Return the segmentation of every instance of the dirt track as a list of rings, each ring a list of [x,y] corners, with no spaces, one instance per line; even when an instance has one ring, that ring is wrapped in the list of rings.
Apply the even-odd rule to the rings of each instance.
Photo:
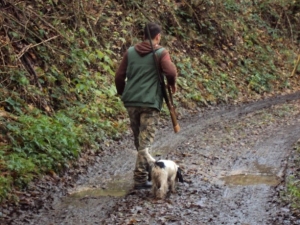
[[[300,224],[300,220],[291,216],[288,208],[281,207],[278,203],[278,191],[283,188],[287,164],[287,160],[293,144],[300,138],[300,100],[300,93],[268,99],[244,105],[210,109],[188,118],[180,119],[181,130],[180,134],[173,134],[170,124],[166,125],[162,123],[153,147],[152,153],[157,159],[166,158],[176,161],[183,169],[186,183],[177,185],[177,194],[170,195],[166,200],[154,200],[148,190],[138,191],[130,190],[132,183],[132,170],[134,166],[136,153],[133,149],[133,141],[129,134],[123,140],[115,141],[109,141],[103,144],[104,156],[98,156],[95,165],[89,167],[88,172],[80,176],[73,188],[68,189],[68,196],[62,197],[56,193],[50,206],[39,210],[38,214],[24,213],[15,218],[11,224],[34,224],[51,225],[62,224],[66,225],[115,224],[249,224]]]

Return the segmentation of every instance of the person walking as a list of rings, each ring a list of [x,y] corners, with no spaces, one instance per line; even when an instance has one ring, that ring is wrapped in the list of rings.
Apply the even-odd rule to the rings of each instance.
[[[149,152],[154,141],[155,133],[157,129],[158,121],[163,102],[163,97],[155,63],[153,56],[153,52],[149,38],[152,43],[160,70],[164,74],[173,94],[177,89],[176,85],[177,69],[171,60],[169,52],[160,45],[162,28],[158,24],[151,22],[145,25],[144,32],[144,41],[130,47],[125,53],[115,75],[115,83],[117,92],[121,97],[130,119],[130,126],[133,132],[135,148],[138,152],[133,176],[135,189],[143,189],[151,187],[150,177],[151,165],[155,160]],[[150,38],[148,34],[149,30]]]

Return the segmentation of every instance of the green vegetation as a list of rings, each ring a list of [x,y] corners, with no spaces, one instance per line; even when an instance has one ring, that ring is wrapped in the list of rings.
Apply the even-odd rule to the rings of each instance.
[[[116,95],[114,84],[114,74],[122,55],[128,47],[140,41],[143,26],[149,20],[160,22],[164,29],[162,44],[168,48],[179,72],[178,84],[179,90],[174,98],[178,107],[194,108],[195,105],[202,107],[209,104],[228,103],[252,99],[265,93],[283,92],[287,90],[296,90],[299,86],[299,67],[294,77],[290,76],[297,58],[300,35],[300,5],[299,1],[281,0],[269,1],[261,0],[249,1],[218,0],[190,1],[119,1],[97,0],[87,1],[27,0],[21,1],[9,0],[0,2],[1,11],[0,20],[0,166],[0,200],[10,199],[17,200],[14,191],[24,188],[31,180],[51,171],[58,173],[71,164],[87,149],[100,152],[99,143],[108,138],[118,138],[127,127],[128,120],[122,103]]]
[[[287,178],[287,188],[282,194],[282,196],[283,200],[290,204],[293,210],[298,211],[299,214],[300,204],[300,185],[299,181],[300,175],[299,171],[300,165],[300,156],[299,158],[300,150],[300,141],[299,141],[295,144],[294,148],[295,152],[295,156],[293,162],[292,162],[295,168],[297,168],[294,172],[293,170],[292,175]]]

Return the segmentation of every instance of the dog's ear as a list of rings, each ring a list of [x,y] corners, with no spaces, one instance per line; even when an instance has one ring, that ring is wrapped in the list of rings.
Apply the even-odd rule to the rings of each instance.
[[[178,166],[177,173],[178,174],[176,174],[179,181],[179,182],[183,183],[184,181],[182,175],[182,171]]]

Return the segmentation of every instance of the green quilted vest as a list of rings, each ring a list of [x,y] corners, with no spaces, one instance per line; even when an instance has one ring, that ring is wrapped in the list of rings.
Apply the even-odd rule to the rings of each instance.
[[[137,53],[133,46],[128,49],[128,61],[126,73],[126,83],[124,91],[121,98],[124,103],[125,107],[131,106],[138,107],[146,107],[155,108],[160,111],[162,107],[163,98],[160,84],[154,61],[152,52],[142,57]],[[158,58],[159,58],[164,48],[161,48],[155,51]]]

